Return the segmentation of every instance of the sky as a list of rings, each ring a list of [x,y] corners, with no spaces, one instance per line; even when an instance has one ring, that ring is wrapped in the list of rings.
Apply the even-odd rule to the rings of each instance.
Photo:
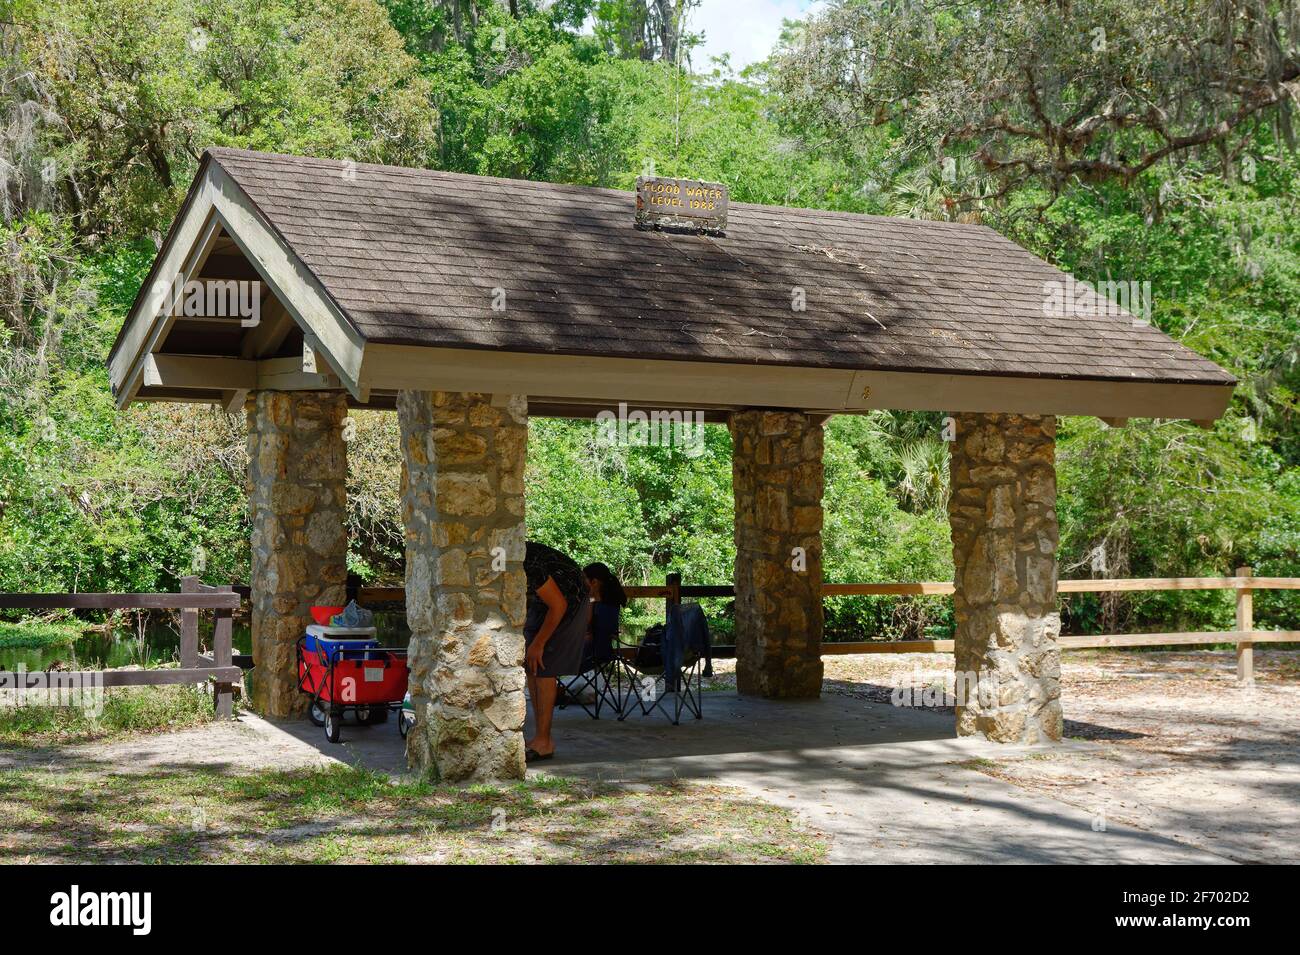
[[[687,24],[688,31],[705,33],[705,42],[692,53],[692,66],[699,71],[707,71],[710,57],[730,53],[732,67],[737,70],[767,57],[779,36],[783,19],[800,19],[825,4],[816,0],[702,0],[700,6],[692,12]]]

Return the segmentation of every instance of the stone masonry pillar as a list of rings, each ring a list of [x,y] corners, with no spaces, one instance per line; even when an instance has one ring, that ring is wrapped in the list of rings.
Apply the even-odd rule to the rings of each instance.
[[[410,688],[417,721],[406,739],[409,768],[433,779],[490,781],[523,778],[525,770],[523,729],[525,716],[523,638],[526,582],[522,564],[525,550],[524,472],[527,436],[527,408],[525,396],[510,396],[503,408],[492,405],[490,394],[402,391],[397,400],[403,456],[402,506],[406,533],[406,604],[410,631]]]
[[[1059,697],[1059,629],[1055,557],[1058,540],[1055,467],[1055,417],[973,413],[957,415],[957,435],[951,447],[951,494],[949,507],[955,568],[957,735],[979,735],[998,742],[1032,743],[1061,739],[1062,713]]]
[[[342,426],[348,410],[343,393],[258,391],[246,401],[249,500],[251,531],[251,597],[254,668],[249,678],[253,706],[266,716],[285,717],[304,711],[307,698],[298,692],[295,643],[311,622],[310,606],[343,604],[346,580],[346,452]]]
[[[823,634],[822,561],[823,428],[805,413],[749,410],[731,415],[730,426],[733,443],[733,490],[735,501],[735,621],[738,692],[772,698],[818,698],[823,674],[820,646]]]

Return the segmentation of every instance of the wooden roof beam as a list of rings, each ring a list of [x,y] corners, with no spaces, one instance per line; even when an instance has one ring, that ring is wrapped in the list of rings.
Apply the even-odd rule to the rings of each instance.
[[[228,409],[236,403],[236,393],[254,390],[339,390],[344,386],[338,376],[330,372],[314,373],[303,372],[301,358],[294,357],[256,361],[231,357],[153,354],[146,358],[143,383],[144,387],[164,389],[168,391],[223,391],[223,403]]]

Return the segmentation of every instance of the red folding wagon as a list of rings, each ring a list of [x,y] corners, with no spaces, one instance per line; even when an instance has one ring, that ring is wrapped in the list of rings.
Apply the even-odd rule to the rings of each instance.
[[[323,727],[328,741],[338,743],[345,714],[351,713],[360,725],[386,722],[389,711],[399,711],[406,693],[409,674],[406,648],[380,647],[373,628],[353,628],[310,626],[297,643],[299,689],[310,697],[309,717],[314,724]]]

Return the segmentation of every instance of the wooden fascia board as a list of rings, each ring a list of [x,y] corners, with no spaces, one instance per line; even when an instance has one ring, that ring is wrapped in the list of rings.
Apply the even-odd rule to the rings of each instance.
[[[819,412],[858,413],[874,409],[989,412],[1192,419],[1219,418],[1233,394],[1231,385],[1060,379],[849,370],[615,358],[371,344],[366,349],[363,377],[368,388],[385,391],[408,389],[519,393],[538,401],[552,397],[573,401],[643,404],[792,408]]]

